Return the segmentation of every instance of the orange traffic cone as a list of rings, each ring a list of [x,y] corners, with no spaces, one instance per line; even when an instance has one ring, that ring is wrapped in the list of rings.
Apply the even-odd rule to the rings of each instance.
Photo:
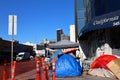
[[[40,60],[37,56],[36,59],[36,72],[37,72],[36,76],[36,80],[41,80],[40,67]]]
[[[16,61],[14,61],[11,69],[12,70],[11,74],[12,72],[11,76],[11,80],[15,80],[15,73],[16,65]]]
[[[47,68],[47,65],[45,63],[44,67],[43,71],[44,71],[45,80],[49,80]]]
[[[3,80],[7,80],[7,73],[6,68],[7,62],[8,61],[4,60],[4,64],[3,75]]]
[[[55,73],[56,67],[55,68],[56,64],[56,58],[54,58],[52,64],[52,71],[53,69],[52,74],[52,80],[56,80],[56,71]]]

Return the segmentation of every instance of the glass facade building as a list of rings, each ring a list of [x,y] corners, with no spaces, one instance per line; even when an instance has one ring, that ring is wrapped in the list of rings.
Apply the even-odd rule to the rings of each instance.
[[[84,0],[84,4],[85,14],[85,23],[87,23],[92,17],[93,16],[92,9],[91,1],[89,0]]]
[[[90,30],[95,30],[107,28],[111,26],[111,27],[120,25],[119,19],[120,5],[119,7],[120,0],[114,0],[116,1],[110,0],[84,0],[84,4],[85,18],[85,26],[84,26],[85,28],[82,30],[80,29],[80,34],[79,36],[84,33],[87,32],[92,31]],[[78,20],[79,22],[79,16],[76,16],[77,18],[76,22]],[[80,28],[81,28],[79,25],[81,24],[78,24],[78,30]],[[76,12],[79,11],[78,9]],[[79,12],[77,15],[80,14]],[[79,3],[78,1],[77,5]],[[79,7],[78,5],[77,7]],[[101,25],[98,25],[99,24]],[[86,28],[86,31],[85,29]]]
[[[75,0],[75,23],[76,31],[77,35],[79,35],[80,31],[83,27],[85,24],[85,18],[84,11],[85,13],[83,2],[84,4],[84,0]],[[77,38],[78,36],[76,36],[76,40]]]
[[[95,16],[98,16],[108,13],[115,11],[120,10],[120,0],[90,0],[94,2],[92,4],[94,7],[93,6],[94,10]]]
[[[109,44],[110,48],[112,48],[112,53],[115,53],[114,49],[117,49],[118,53],[120,53],[120,38],[118,37],[120,34],[120,27],[119,29],[120,23],[120,5],[119,7],[120,0],[85,0],[83,1],[84,5],[83,11],[84,13],[82,14],[81,13],[81,0],[75,0],[75,26],[77,26],[78,31],[78,35],[79,41],[81,45],[84,52],[85,54],[86,52],[87,56],[95,56],[96,50],[97,47],[101,45],[102,45],[103,42]],[[82,23],[81,15],[85,14],[84,15],[84,22]],[[81,25],[82,24],[84,25]]]
[[[114,0],[116,1],[110,0],[84,0],[85,14],[86,22],[87,22],[93,18],[99,16],[112,12],[119,10],[120,10],[120,5],[119,7],[120,3],[119,5],[120,1],[120,0]]]

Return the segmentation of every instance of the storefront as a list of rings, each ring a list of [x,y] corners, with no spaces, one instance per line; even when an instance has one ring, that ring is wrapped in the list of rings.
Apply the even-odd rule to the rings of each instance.
[[[96,55],[96,50],[97,48],[102,46],[103,44],[107,43],[112,50],[111,52],[108,51],[108,53],[110,53],[116,54],[117,52],[113,50],[117,50],[118,51],[120,47],[120,37],[119,39],[120,31],[120,11],[114,11],[116,12],[107,13],[109,14],[104,14],[104,15],[93,18],[92,20],[88,22],[89,23],[85,25],[85,28],[84,26],[80,32],[79,37],[79,39],[80,43],[84,45],[82,48],[83,48],[83,50],[87,56],[92,57]]]

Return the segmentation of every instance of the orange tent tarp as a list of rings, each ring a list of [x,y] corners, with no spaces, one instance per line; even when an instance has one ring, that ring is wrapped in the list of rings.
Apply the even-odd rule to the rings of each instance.
[[[99,57],[91,64],[90,68],[92,69],[97,68],[104,68],[109,70],[109,68],[107,66],[108,63],[113,60],[117,58],[118,57],[116,57],[112,55],[103,55]]]

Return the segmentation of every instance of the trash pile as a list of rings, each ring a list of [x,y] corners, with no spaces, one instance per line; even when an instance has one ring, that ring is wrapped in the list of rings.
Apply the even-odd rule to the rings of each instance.
[[[100,56],[94,60],[90,66],[90,70],[89,68],[88,73],[90,75],[96,76],[107,77],[115,79],[117,77],[119,80],[120,78],[120,58],[115,57],[117,56],[111,55],[102,55]]]

